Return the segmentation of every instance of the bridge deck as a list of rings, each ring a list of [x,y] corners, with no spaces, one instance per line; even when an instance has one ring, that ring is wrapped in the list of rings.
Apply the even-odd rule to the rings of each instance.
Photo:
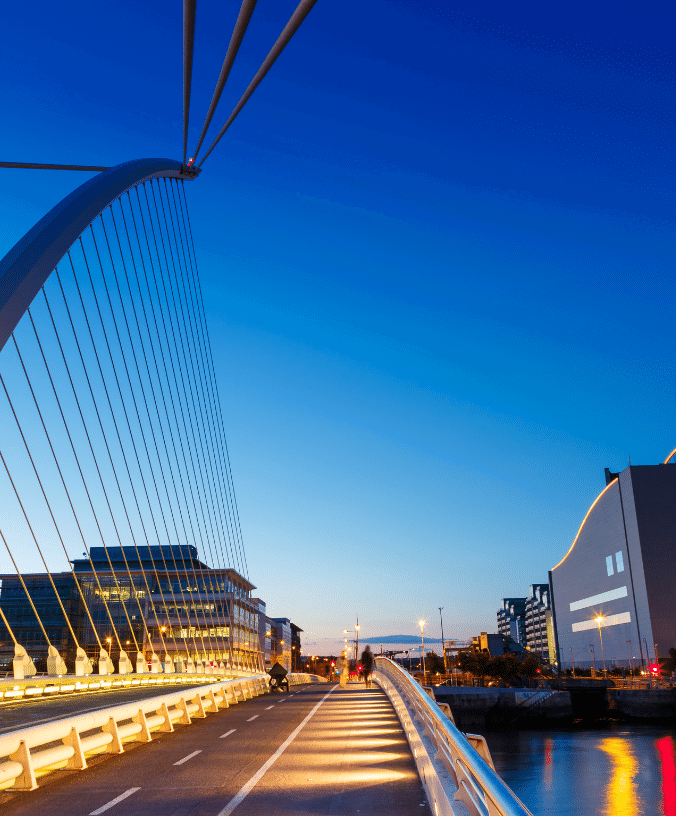
[[[324,684],[297,687],[289,694],[265,695],[184,727],[178,726],[176,734],[154,737],[152,744],[128,743],[122,756],[92,758],[86,771],[59,770],[39,780],[41,787],[32,793],[0,791],[0,808],[4,816],[52,816],[55,812],[120,816],[188,816],[262,816],[291,816],[349,814],[425,814],[430,812],[404,733],[389,701],[380,689],[350,683],[346,689]]]

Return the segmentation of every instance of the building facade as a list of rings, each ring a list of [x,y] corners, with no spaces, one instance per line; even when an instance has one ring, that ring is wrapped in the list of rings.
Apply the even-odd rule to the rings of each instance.
[[[526,598],[503,598],[501,602],[501,606],[497,613],[498,632],[503,635],[524,646],[526,643]]]
[[[664,655],[676,644],[676,608],[674,589],[676,585],[676,465],[668,461],[662,465],[630,466],[618,474],[606,470],[606,487],[591,506],[568,552],[550,573],[557,649],[562,667],[602,667],[647,665]]]
[[[164,662],[195,660],[218,661],[231,668],[254,668],[262,665],[259,637],[259,605],[251,597],[252,583],[232,569],[212,569],[198,559],[196,547],[188,545],[150,547],[91,547],[90,557],[72,561],[73,573],[53,573],[52,577],[67,614],[66,621],[47,573],[24,576],[25,586],[41,620],[37,619],[17,574],[0,576],[0,603],[9,624],[19,642],[37,662],[46,657],[47,645],[40,622],[46,627],[50,641],[71,666],[75,651],[73,633],[90,658],[98,659],[100,645],[115,659],[123,649],[134,662],[136,653],[141,652],[147,660],[155,654]],[[0,653],[13,653],[13,643],[6,628],[0,624]]]
[[[274,658],[271,663],[278,662],[288,671],[292,671],[292,638],[291,621],[287,618],[272,618],[271,621],[276,630],[276,649]]]
[[[292,671],[297,672],[301,672],[301,641],[300,634],[303,630],[295,624],[291,622],[292,658]]]
[[[549,584],[535,584],[530,586],[529,596],[525,599],[525,624],[526,638],[525,647],[544,662],[556,663]]]

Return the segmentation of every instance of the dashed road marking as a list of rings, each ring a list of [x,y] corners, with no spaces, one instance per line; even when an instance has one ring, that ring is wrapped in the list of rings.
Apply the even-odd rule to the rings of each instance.
[[[256,719],[259,715],[255,715],[248,719],[247,718],[247,722],[250,722]]]
[[[90,816],[98,816],[106,811],[121,801],[125,799],[140,789],[139,787],[134,787],[129,789],[114,799],[110,801],[91,813]]]
[[[219,739],[221,739],[227,737],[236,731],[236,729],[230,729],[229,731],[219,737]]]
[[[200,753],[201,753],[201,749],[197,750],[178,761],[174,763],[172,763],[176,766],[181,765]]]
[[[229,816],[245,798],[272,765],[291,743],[334,689],[332,688],[315,706],[302,722],[289,736],[276,751],[261,767],[230,801],[216,816]]]
[[[267,709],[264,710],[269,710],[275,707],[273,706],[275,705],[271,705],[265,708]]]

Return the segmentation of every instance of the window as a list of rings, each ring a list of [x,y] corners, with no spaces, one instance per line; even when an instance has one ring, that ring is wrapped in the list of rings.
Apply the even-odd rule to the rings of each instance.
[[[614,573],[613,562],[612,555],[606,557],[607,573],[608,576],[612,576]]]
[[[618,573],[624,571],[623,556],[622,552],[620,551],[616,553],[616,559],[617,571]]]

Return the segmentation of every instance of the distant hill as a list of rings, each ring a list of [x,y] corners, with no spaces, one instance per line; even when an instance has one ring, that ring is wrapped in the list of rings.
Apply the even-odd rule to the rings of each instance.
[[[388,644],[407,645],[418,645],[422,642],[420,635],[392,635],[388,636],[364,638],[360,638],[360,643],[372,645]],[[425,643],[441,643],[441,638],[429,638],[425,636]]]

